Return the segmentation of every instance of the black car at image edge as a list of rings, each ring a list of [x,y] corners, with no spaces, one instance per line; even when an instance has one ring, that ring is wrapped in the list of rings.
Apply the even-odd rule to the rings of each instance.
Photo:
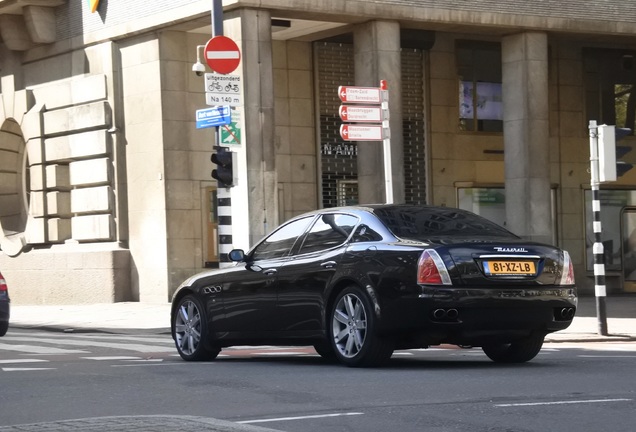
[[[10,301],[8,291],[8,287],[4,278],[0,272],[0,336],[4,336],[8,331],[10,314]]]
[[[515,363],[530,361],[540,352],[546,334],[567,328],[575,315],[577,299],[572,263],[567,252],[550,245],[525,241],[496,224],[472,213],[454,208],[410,205],[368,205],[325,209],[298,216],[284,223],[247,252],[236,248],[229,253],[230,267],[200,273],[183,282],[174,293],[171,312],[171,328],[177,351],[184,360],[210,360],[216,358],[222,348],[237,345],[312,345],[323,358],[336,360],[348,366],[377,366],[386,362],[395,350],[450,344],[466,347],[480,347],[494,362]]]

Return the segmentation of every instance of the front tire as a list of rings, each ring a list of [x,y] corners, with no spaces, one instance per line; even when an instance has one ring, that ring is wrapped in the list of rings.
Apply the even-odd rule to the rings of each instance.
[[[357,286],[351,286],[344,289],[336,298],[330,312],[330,329],[329,334],[335,355],[340,362],[350,367],[365,367],[382,365],[389,360],[393,352],[393,346],[392,341],[378,336],[375,332],[376,320],[371,302],[367,294]]]
[[[9,327],[9,322],[7,321],[4,321],[0,322],[0,337],[4,336],[7,332]]]
[[[523,363],[531,360],[541,351],[545,336],[543,335],[532,335],[532,336],[505,344],[494,344],[482,346],[482,349],[489,358],[495,362],[502,363]]]
[[[198,361],[211,360],[217,357],[221,349],[210,346],[208,339],[207,318],[201,303],[194,295],[187,295],[180,300],[173,313],[172,322],[173,336],[177,350],[182,359],[189,361]]]

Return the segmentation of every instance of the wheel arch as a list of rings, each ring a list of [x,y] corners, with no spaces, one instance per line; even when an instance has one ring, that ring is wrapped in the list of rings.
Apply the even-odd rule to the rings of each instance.
[[[172,299],[171,308],[170,320],[171,326],[171,332],[174,337],[174,319],[175,313],[177,306],[181,300],[181,299],[190,294],[195,294],[194,290],[190,287],[186,287],[181,289],[175,293]]]
[[[365,285],[353,279],[347,278],[343,278],[338,281],[331,289],[328,296],[327,302],[324,309],[323,318],[323,325],[326,333],[329,328],[329,312],[332,308],[338,295],[345,289],[350,286],[355,286],[367,293],[371,302],[374,307],[374,313],[379,320],[380,316],[380,306],[377,297],[376,289],[370,284]]]

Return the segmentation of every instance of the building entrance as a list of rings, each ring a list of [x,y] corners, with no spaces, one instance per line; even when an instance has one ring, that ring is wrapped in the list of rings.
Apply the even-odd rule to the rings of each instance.
[[[636,292],[636,207],[627,207],[622,211],[621,224],[622,254],[622,261],[623,265],[622,272],[624,284],[623,288],[625,292]]]

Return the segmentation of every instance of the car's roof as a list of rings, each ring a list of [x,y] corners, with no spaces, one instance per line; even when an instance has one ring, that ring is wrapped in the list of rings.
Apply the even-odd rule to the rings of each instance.
[[[504,228],[487,219],[472,212],[452,207],[410,204],[369,204],[365,205],[346,206],[320,209],[297,216],[295,219],[327,213],[336,213],[340,212],[353,214],[370,213],[380,220],[393,235],[399,238],[425,239],[431,241],[438,237],[459,236],[501,236],[519,238]]]
[[[338,211],[373,211],[377,209],[403,209],[420,208],[446,210],[455,210],[464,211],[456,208],[418,204],[361,204],[359,205],[333,207],[323,208],[307,212],[304,214],[311,214],[327,212]]]
[[[348,206],[332,207],[324,208],[311,211],[296,216],[296,218],[328,212],[369,212],[373,213],[379,210],[389,211],[393,210],[397,211],[418,209],[443,212],[457,212],[471,214],[474,214],[462,209],[451,207],[417,204],[365,204]]]

